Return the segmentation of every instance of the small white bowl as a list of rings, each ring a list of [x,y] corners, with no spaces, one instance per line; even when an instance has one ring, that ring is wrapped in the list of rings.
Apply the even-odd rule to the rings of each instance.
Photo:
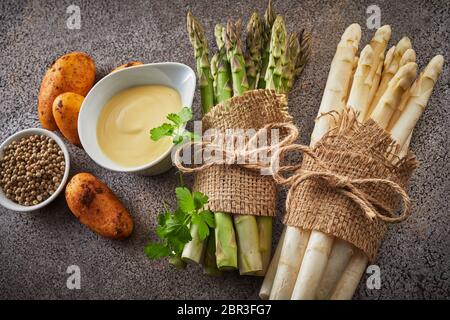
[[[143,85],[162,85],[170,87],[178,91],[181,97],[182,106],[191,108],[196,86],[196,79],[194,71],[189,67],[183,64],[177,63],[167,62],[165,63],[158,63],[141,65],[123,69],[108,75],[99,81],[90,91],[84,100],[79,114],[78,123],[78,129],[80,140],[86,153],[99,165],[107,169],[114,171],[135,173],[143,175],[156,175],[164,172],[170,169],[172,165],[171,156],[171,151],[173,147],[168,148],[166,152],[150,163],[137,167],[124,167],[114,162],[103,153],[99,145],[97,138],[97,125],[98,119],[103,108],[112,97],[121,91],[130,88]]]
[[[0,187],[0,204],[4,207],[11,210],[21,212],[27,212],[36,210],[40,209],[44,207],[54,200],[61,192],[64,188],[66,184],[69,175],[70,163],[70,159],[69,154],[67,148],[61,138],[54,133],[45,129],[37,128],[32,128],[20,131],[12,135],[3,142],[0,146],[0,159],[3,159],[4,153],[4,149],[14,141],[19,140],[24,137],[35,135],[43,135],[47,136],[51,138],[57,143],[64,155],[65,161],[65,169],[63,177],[61,182],[59,186],[55,192],[48,198],[44,201],[36,205],[32,206],[24,206],[17,203],[7,198],[3,191]]]

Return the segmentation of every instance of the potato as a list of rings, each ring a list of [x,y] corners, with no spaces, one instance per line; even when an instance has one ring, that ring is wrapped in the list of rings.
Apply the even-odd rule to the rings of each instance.
[[[134,62],[130,62],[122,65],[112,70],[111,73],[124,69],[130,67],[134,66],[143,65],[143,63],[139,61],[132,61]]]
[[[130,235],[133,229],[133,221],[127,210],[121,202],[109,188],[100,180],[91,174],[87,173],[79,173],[73,177],[66,186],[65,195],[67,203],[71,211],[79,220],[83,224],[93,231],[101,236],[112,239],[125,239]]]
[[[95,80],[95,65],[93,60],[87,54],[80,52],[72,52],[57,59],[47,71],[42,81],[38,98],[38,113],[39,119],[43,127],[49,130],[57,130],[57,125],[54,118],[52,110],[53,102],[57,96],[65,92],[72,92],[85,97],[93,85]]]
[[[70,92],[66,92],[57,96],[53,103],[53,115],[58,128],[68,141],[77,146],[81,146],[81,144],[78,133],[77,125],[79,112],[84,99],[84,97],[78,94]]]

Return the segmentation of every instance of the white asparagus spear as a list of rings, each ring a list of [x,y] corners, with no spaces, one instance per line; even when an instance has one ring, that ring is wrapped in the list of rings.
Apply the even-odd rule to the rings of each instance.
[[[368,263],[368,259],[365,253],[360,250],[358,250],[354,255],[350,261],[330,298],[330,300],[350,300],[359,284]]]
[[[374,57],[372,67],[370,73],[369,78],[372,84],[370,91],[368,100],[370,104],[374,98],[380,83],[386,48],[391,37],[391,27],[388,25],[384,25],[377,30],[374,35],[369,44],[372,48]]]
[[[410,90],[409,90],[403,95],[399,105],[394,112],[393,116],[391,117],[387,130],[390,131],[390,130],[397,121],[405,107],[407,102],[408,102],[412,88]],[[412,49],[408,49],[404,54],[400,62],[400,67],[408,63],[409,62],[416,62],[416,54],[414,50]]]
[[[372,47],[368,44],[361,52],[358,64],[353,79],[352,85],[347,103],[347,106],[353,109],[358,112],[358,118],[364,119],[366,115],[369,98],[369,94],[371,89],[370,74],[374,60],[374,54]]]
[[[357,24],[352,24],[347,28],[342,36],[337,48],[336,52],[330,67],[330,70],[319,110],[318,115],[332,111],[334,109],[339,112],[344,108],[346,101],[341,98],[346,95],[350,81],[351,81],[354,59],[356,55],[361,37],[361,27]],[[314,145],[322,136],[322,132],[327,132],[330,125],[330,121],[329,117],[319,117],[316,122],[311,138],[311,145]]]
[[[412,47],[411,40],[407,37],[405,37],[400,40],[396,46],[390,49],[386,55],[384,67],[381,80],[379,86],[370,106],[369,115],[374,109],[385,92],[387,88],[390,81],[397,72],[400,67],[400,62],[405,52]]]
[[[342,110],[345,105],[348,88],[352,77],[353,67],[361,36],[361,27],[357,24],[352,24],[347,28],[342,36],[331,64],[328,78],[321,104],[319,109],[318,116],[311,138],[311,147],[325,134],[329,131],[331,123],[329,117],[320,117],[321,114],[335,110],[338,111]],[[296,281],[298,272],[300,268],[301,260],[298,265],[290,263],[284,267],[285,261],[300,260],[296,257],[290,255],[279,260],[277,270],[281,267],[282,270],[289,270],[289,273],[282,272],[277,271],[272,288],[277,294],[271,295],[271,299],[278,299],[278,295],[287,296],[292,296],[282,288],[288,289],[283,284]],[[297,241],[303,241],[308,237],[299,235],[307,235],[309,231],[303,231],[298,228],[287,226],[286,228],[285,243],[290,243],[295,247],[301,247],[305,244]]]
[[[365,118],[369,105],[369,95],[372,87],[372,75],[370,74],[374,69],[374,51],[371,45],[367,45],[361,52],[358,64],[353,80],[352,86],[347,104],[347,106],[358,112],[358,118],[361,122]],[[341,239],[336,239],[330,254],[330,256],[318,288],[317,289],[316,298],[322,300],[329,298],[352,256],[354,249],[353,245]],[[383,59],[377,63],[383,63]]]
[[[393,59],[396,48],[395,44],[394,46],[391,47],[386,53],[383,64],[383,73],[386,72],[387,69],[391,63]]]
[[[333,245],[334,237],[316,230],[312,230],[311,234],[295,285],[292,295],[292,300],[310,300],[315,299],[316,292],[321,280],[326,267],[331,250]]]
[[[352,71],[352,75],[348,86],[348,89],[344,97],[345,101],[347,101],[350,94],[351,89],[353,84],[355,73],[359,63],[359,57],[357,56],[355,56],[353,63]]]
[[[285,235],[286,229],[284,228],[281,235],[276,249],[273,257],[266,272],[264,280],[259,293],[259,297],[263,300],[269,299],[273,284],[274,279],[277,271],[278,262],[280,258],[281,252],[284,242]]]
[[[380,125],[384,129],[386,129],[395,109],[399,104],[402,96],[411,86],[417,74],[417,63],[410,62],[400,68],[393,78],[389,82],[388,86],[385,92],[374,109],[370,117]]]
[[[282,248],[276,275],[280,274],[283,276],[276,276],[274,284],[270,296],[270,300],[290,300],[295,283],[292,279],[296,279],[299,267],[302,263],[303,256],[308,242],[309,237],[311,232],[308,230],[298,229],[296,233],[292,234],[291,241],[285,241]],[[281,284],[280,281],[286,281]]]
[[[407,155],[411,143],[412,135],[412,131],[404,145],[402,147],[400,151],[399,156],[400,159]]]
[[[411,97],[400,117],[390,132],[393,139],[401,146],[400,157],[406,156],[411,139],[413,130],[419,118],[425,109],[437,80],[443,69],[444,59],[440,54],[432,59],[415,83],[414,88],[411,88]],[[358,250],[358,253],[352,258],[337,285],[331,299],[351,299],[359,283],[363,273],[368,263],[368,258],[362,251]]]
[[[401,146],[405,144],[409,136],[425,108],[432,93],[433,89],[442,70],[444,62],[443,56],[437,54],[429,63],[416,81],[413,88],[411,90],[410,96],[404,109],[397,121],[392,128],[391,133],[392,138]]]
[[[411,49],[406,50],[401,59],[399,65],[400,68],[410,62],[416,62],[416,53],[414,49],[410,48]]]
[[[336,238],[331,252],[330,257],[321,281],[319,286],[317,290],[316,298],[320,300],[325,300],[329,299],[349,262],[352,257],[354,253],[357,249],[353,245],[349,243],[344,240]]]
[[[352,73],[353,69],[348,61],[354,61],[358,49],[361,36],[361,30],[359,25],[353,24],[344,32],[332,63],[330,67],[330,71],[326,86],[319,111],[319,115],[326,112],[333,111],[341,112],[346,103],[347,97],[347,92],[350,82],[346,79],[352,79]],[[331,250],[333,241],[333,236],[328,235],[314,229],[311,233],[305,253],[300,268],[291,298],[294,299],[314,299],[316,291],[327,263],[329,254]],[[311,145],[314,145],[330,127],[330,121],[329,117],[322,117],[317,121],[311,136]]]

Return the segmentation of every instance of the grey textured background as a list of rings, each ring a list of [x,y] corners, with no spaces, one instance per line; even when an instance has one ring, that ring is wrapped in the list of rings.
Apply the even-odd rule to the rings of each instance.
[[[217,278],[207,278],[197,266],[181,271],[174,270],[165,261],[149,262],[143,254],[143,248],[154,226],[156,213],[161,209],[163,199],[173,204],[177,179],[174,169],[160,176],[149,178],[109,172],[99,167],[79,148],[69,146],[73,166],[72,173],[83,171],[92,172],[105,181],[124,202],[132,214],[135,222],[135,232],[127,241],[119,242],[102,239],[85,228],[71,215],[62,196],[47,208],[38,212],[22,214],[0,209],[0,298],[54,299],[129,298],[157,298],[240,299],[255,298],[262,279],[237,276],[233,273]],[[99,79],[116,66],[131,60],[148,62],[177,61],[194,66],[193,53],[185,32],[185,14],[190,8],[204,25],[212,41],[213,24],[241,16],[247,20],[253,10],[264,11],[265,1],[70,1],[6,1],[0,2],[0,140],[21,129],[39,126],[36,109],[38,89],[44,72],[54,59],[67,52],[77,50],[87,51],[95,60]],[[381,267],[383,287],[379,290],[368,290],[361,284],[356,299],[450,298],[449,145],[450,124],[449,107],[450,76],[448,62],[422,120],[415,131],[412,146],[422,163],[410,185],[414,214],[405,223],[391,227],[381,248],[377,263]],[[290,97],[290,107],[296,123],[303,131],[302,142],[307,143],[338,39],[347,25],[356,21],[362,25],[364,34],[362,44],[366,44],[373,32],[365,27],[367,5],[375,3],[382,9],[382,22],[393,26],[392,44],[406,34],[412,38],[421,68],[434,55],[440,53],[449,61],[450,1],[318,1],[275,1],[276,11],[284,15],[289,31],[305,28],[312,30],[314,41],[311,61]],[[81,6],[82,30],[67,30],[66,25],[66,7],[72,3]],[[82,289],[71,291],[66,288],[66,268],[72,264],[80,265],[82,274]],[[279,215],[284,211],[285,191],[279,199]],[[197,94],[194,108],[199,118],[200,112]],[[281,226],[277,222],[276,235],[278,239]]]

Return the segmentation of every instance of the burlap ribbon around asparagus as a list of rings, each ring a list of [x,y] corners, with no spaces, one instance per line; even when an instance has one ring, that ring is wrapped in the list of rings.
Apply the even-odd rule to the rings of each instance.
[[[410,199],[404,189],[412,173],[417,166],[417,160],[411,152],[401,160],[394,156],[398,148],[388,134],[374,122],[370,120],[362,126],[356,120],[355,114],[345,109],[341,127],[331,131],[312,148],[301,145],[292,145],[280,148],[273,157],[283,159],[288,152],[302,152],[304,156],[301,165],[280,167],[274,178],[278,183],[290,185],[286,203],[286,214],[283,222],[287,225],[309,230],[317,230],[347,241],[364,251],[372,262],[375,258],[377,251],[384,236],[388,223],[402,222],[410,215]],[[402,212],[398,215],[394,215],[400,200],[402,204]],[[291,171],[292,175],[285,178],[282,173]],[[272,170],[275,172],[277,168],[274,163]]]
[[[250,138],[242,149],[234,150],[224,149],[223,146],[217,146],[207,142],[193,142],[177,150],[174,159],[175,165],[184,173],[197,173],[193,189],[209,196],[208,208],[213,211],[245,215],[274,216],[276,212],[276,185],[271,175],[262,175],[260,170],[265,167],[269,168],[271,163],[264,164],[259,162],[251,163],[236,164],[236,159],[246,159],[261,151],[271,153],[274,149],[291,144],[298,138],[298,131],[292,123],[292,117],[288,114],[286,96],[278,94],[271,90],[253,90],[241,96],[232,98],[214,107],[203,117],[202,126],[204,131],[213,128],[226,135],[228,129],[256,130],[256,134]],[[194,147],[199,146],[198,152],[202,152],[207,148],[214,153],[224,154],[223,161],[213,159],[198,166],[185,166],[181,160],[181,154],[185,148]],[[265,132],[272,128],[280,128],[283,134],[280,142],[276,145],[269,144],[265,147],[254,150],[249,148],[258,137],[261,132]]]

